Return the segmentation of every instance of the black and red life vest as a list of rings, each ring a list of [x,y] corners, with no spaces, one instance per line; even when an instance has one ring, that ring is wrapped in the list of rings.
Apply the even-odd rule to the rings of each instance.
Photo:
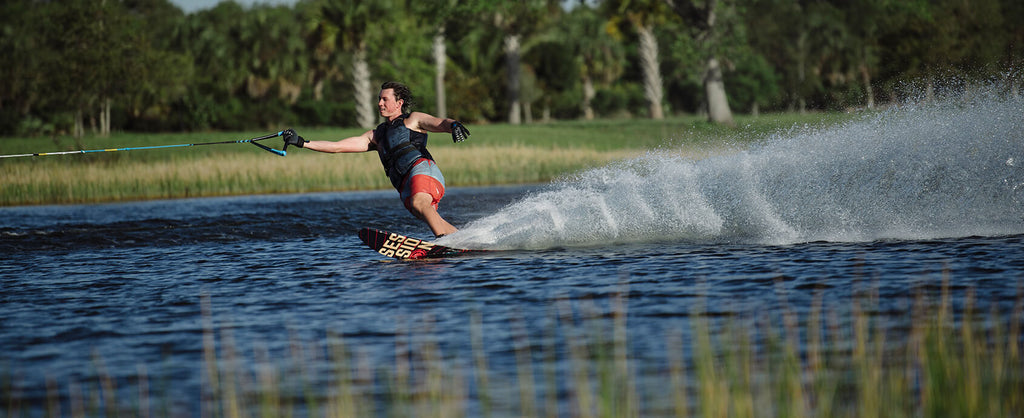
[[[396,189],[400,188],[403,179],[415,163],[421,158],[433,159],[426,148],[427,134],[409,129],[404,122],[410,114],[404,114],[391,121],[386,121],[377,126],[374,131],[374,138],[380,159],[386,173]]]

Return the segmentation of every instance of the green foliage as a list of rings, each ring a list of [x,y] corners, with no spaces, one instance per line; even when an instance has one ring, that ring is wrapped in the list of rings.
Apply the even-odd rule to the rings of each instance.
[[[348,126],[355,123],[351,116],[355,111],[354,107],[351,102],[344,102],[329,100],[318,100],[304,99],[295,104],[295,110],[297,119],[296,123],[300,123],[304,126],[313,126],[317,127],[332,126]]]
[[[444,84],[448,113],[470,121],[500,121],[508,117],[510,89],[539,116],[548,112],[558,118],[582,118],[585,80],[597,91],[591,106],[598,116],[645,115],[644,98],[634,27],[637,22],[653,25],[658,41],[666,104],[675,114],[704,112],[704,62],[711,53],[719,57],[731,106],[738,111],[800,109],[842,109],[905,99],[899,88],[919,79],[934,83],[952,77],[968,82],[996,77],[1021,78],[1018,68],[1024,65],[1024,6],[1015,0],[939,1],[854,0],[850,1],[754,0],[675,1],[676,6],[715,7],[715,31],[707,31],[680,16],[662,0],[575,2],[539,0],[513,2],[434,0],[419,2],[399,1],[306,0],[292,6],[244,5],[227,1],[187,16],[167,0],[75,0],[60,2],[13,0],[0,4],[0,51],[10,58],[0,71],[0,129],[5,133],[67,135],[75,122],[96,118],[110,99],[113,128],[134,131],[161,131],[259,128],[281,124],[353,126],[357,118],[350,113],[370,99],[354,98],[352,64],[356,51],[365,51],[372,89],[385,80],[401,80],[412,87],[421,111],[436,112],[435,71],[431,39],[443,29],[447,57]],[[519,71],[507,71],[505,42],[507,34],[519,34],[521,43]]]
[[[491,88],[483,78],[476,77],[459,67],[447,71],[446,85],[452,86],[452,90],[447,97],[450,117],[466,121],[485,121],[492,118],[496,115],[495,97],[492,93]]]
[[[743,111],[751,109],[755,106],[759,107],[771,108],[773,103],[779,99],[781,92],[779,87],[780,77],[773,68],[762,55],[750,53],[741,56],[734,61],[735,69],[725,75],[725,83],[729,88],[729,102],[734,109]],[[848,103],[850,100],[837,100],[841,103]]]
[[[618,117],[631,115],[631,111],[643,111],[645,108],[645,98],[641,86],[637,84],[624,84],[620,85],[613,85],[606,88],[598,89],[593,104],[596,113],[601,116],[606,117]]]

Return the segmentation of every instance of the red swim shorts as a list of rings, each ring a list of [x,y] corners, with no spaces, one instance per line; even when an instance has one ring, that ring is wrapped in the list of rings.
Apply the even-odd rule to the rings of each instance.
[[[414,163],[414,165],[403,181],[400,191],[400,196],[403,203],[407,209],[411,210],[412,196],[418,193],[426,193],[432,196],[432,205],[436,211],[440,201],[445,193],[445,184],[444,177],[434,161],[425,158],[421,158]]]

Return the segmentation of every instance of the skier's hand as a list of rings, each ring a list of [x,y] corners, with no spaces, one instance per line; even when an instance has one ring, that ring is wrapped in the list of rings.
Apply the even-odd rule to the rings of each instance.
[[[461,142],[465,140],[470,136],[470,132],[468,130],[461,122],[457,121],[453,121],[451,124],[451,131],[453,142],[456,143]]]
[[[302,148],[307,141],[302,137],[297,134],[293,129],[286,129],[282,135],[284,140],[285,146],[292,145],[297,147]]]

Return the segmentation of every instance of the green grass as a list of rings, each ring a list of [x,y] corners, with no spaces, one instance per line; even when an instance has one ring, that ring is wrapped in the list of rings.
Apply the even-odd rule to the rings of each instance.
[[[0,159],[0,177],[5,185],[0,192],[0,206],[96,202],[230,195],[385,189],[390,188],[375,154],[329,155],[291,148],[287,157],[279,157],[245,143],[194,147]],[[797,126],[834,124],[851,118],[855,115],[832,113],[791,114],[739,117],[735,127],[713,125],[697,117],[679,117],[660,121],[632,119],[624,120],[572,121],[516,126],[500,124],[471,126],[472,138],[464,143],[453,145],[446,134],[433,134],[430,149],[444,172],[449,187],[545,182],[573,172],[636,156],[652,149],[671,150],[697,158],[701,155],[763,140],[767,134]],[[0,154],[12,154],[169,145],[244,139],[261,136],[264,132],[147,134],[117,133],[108,138],[88,137],[76,141],[69,138],[0,138]],[[307,139],[334,140],[360,134],[361,129],[298,129]],[[280,148],[281,140],[274,138],[261,143]]]

